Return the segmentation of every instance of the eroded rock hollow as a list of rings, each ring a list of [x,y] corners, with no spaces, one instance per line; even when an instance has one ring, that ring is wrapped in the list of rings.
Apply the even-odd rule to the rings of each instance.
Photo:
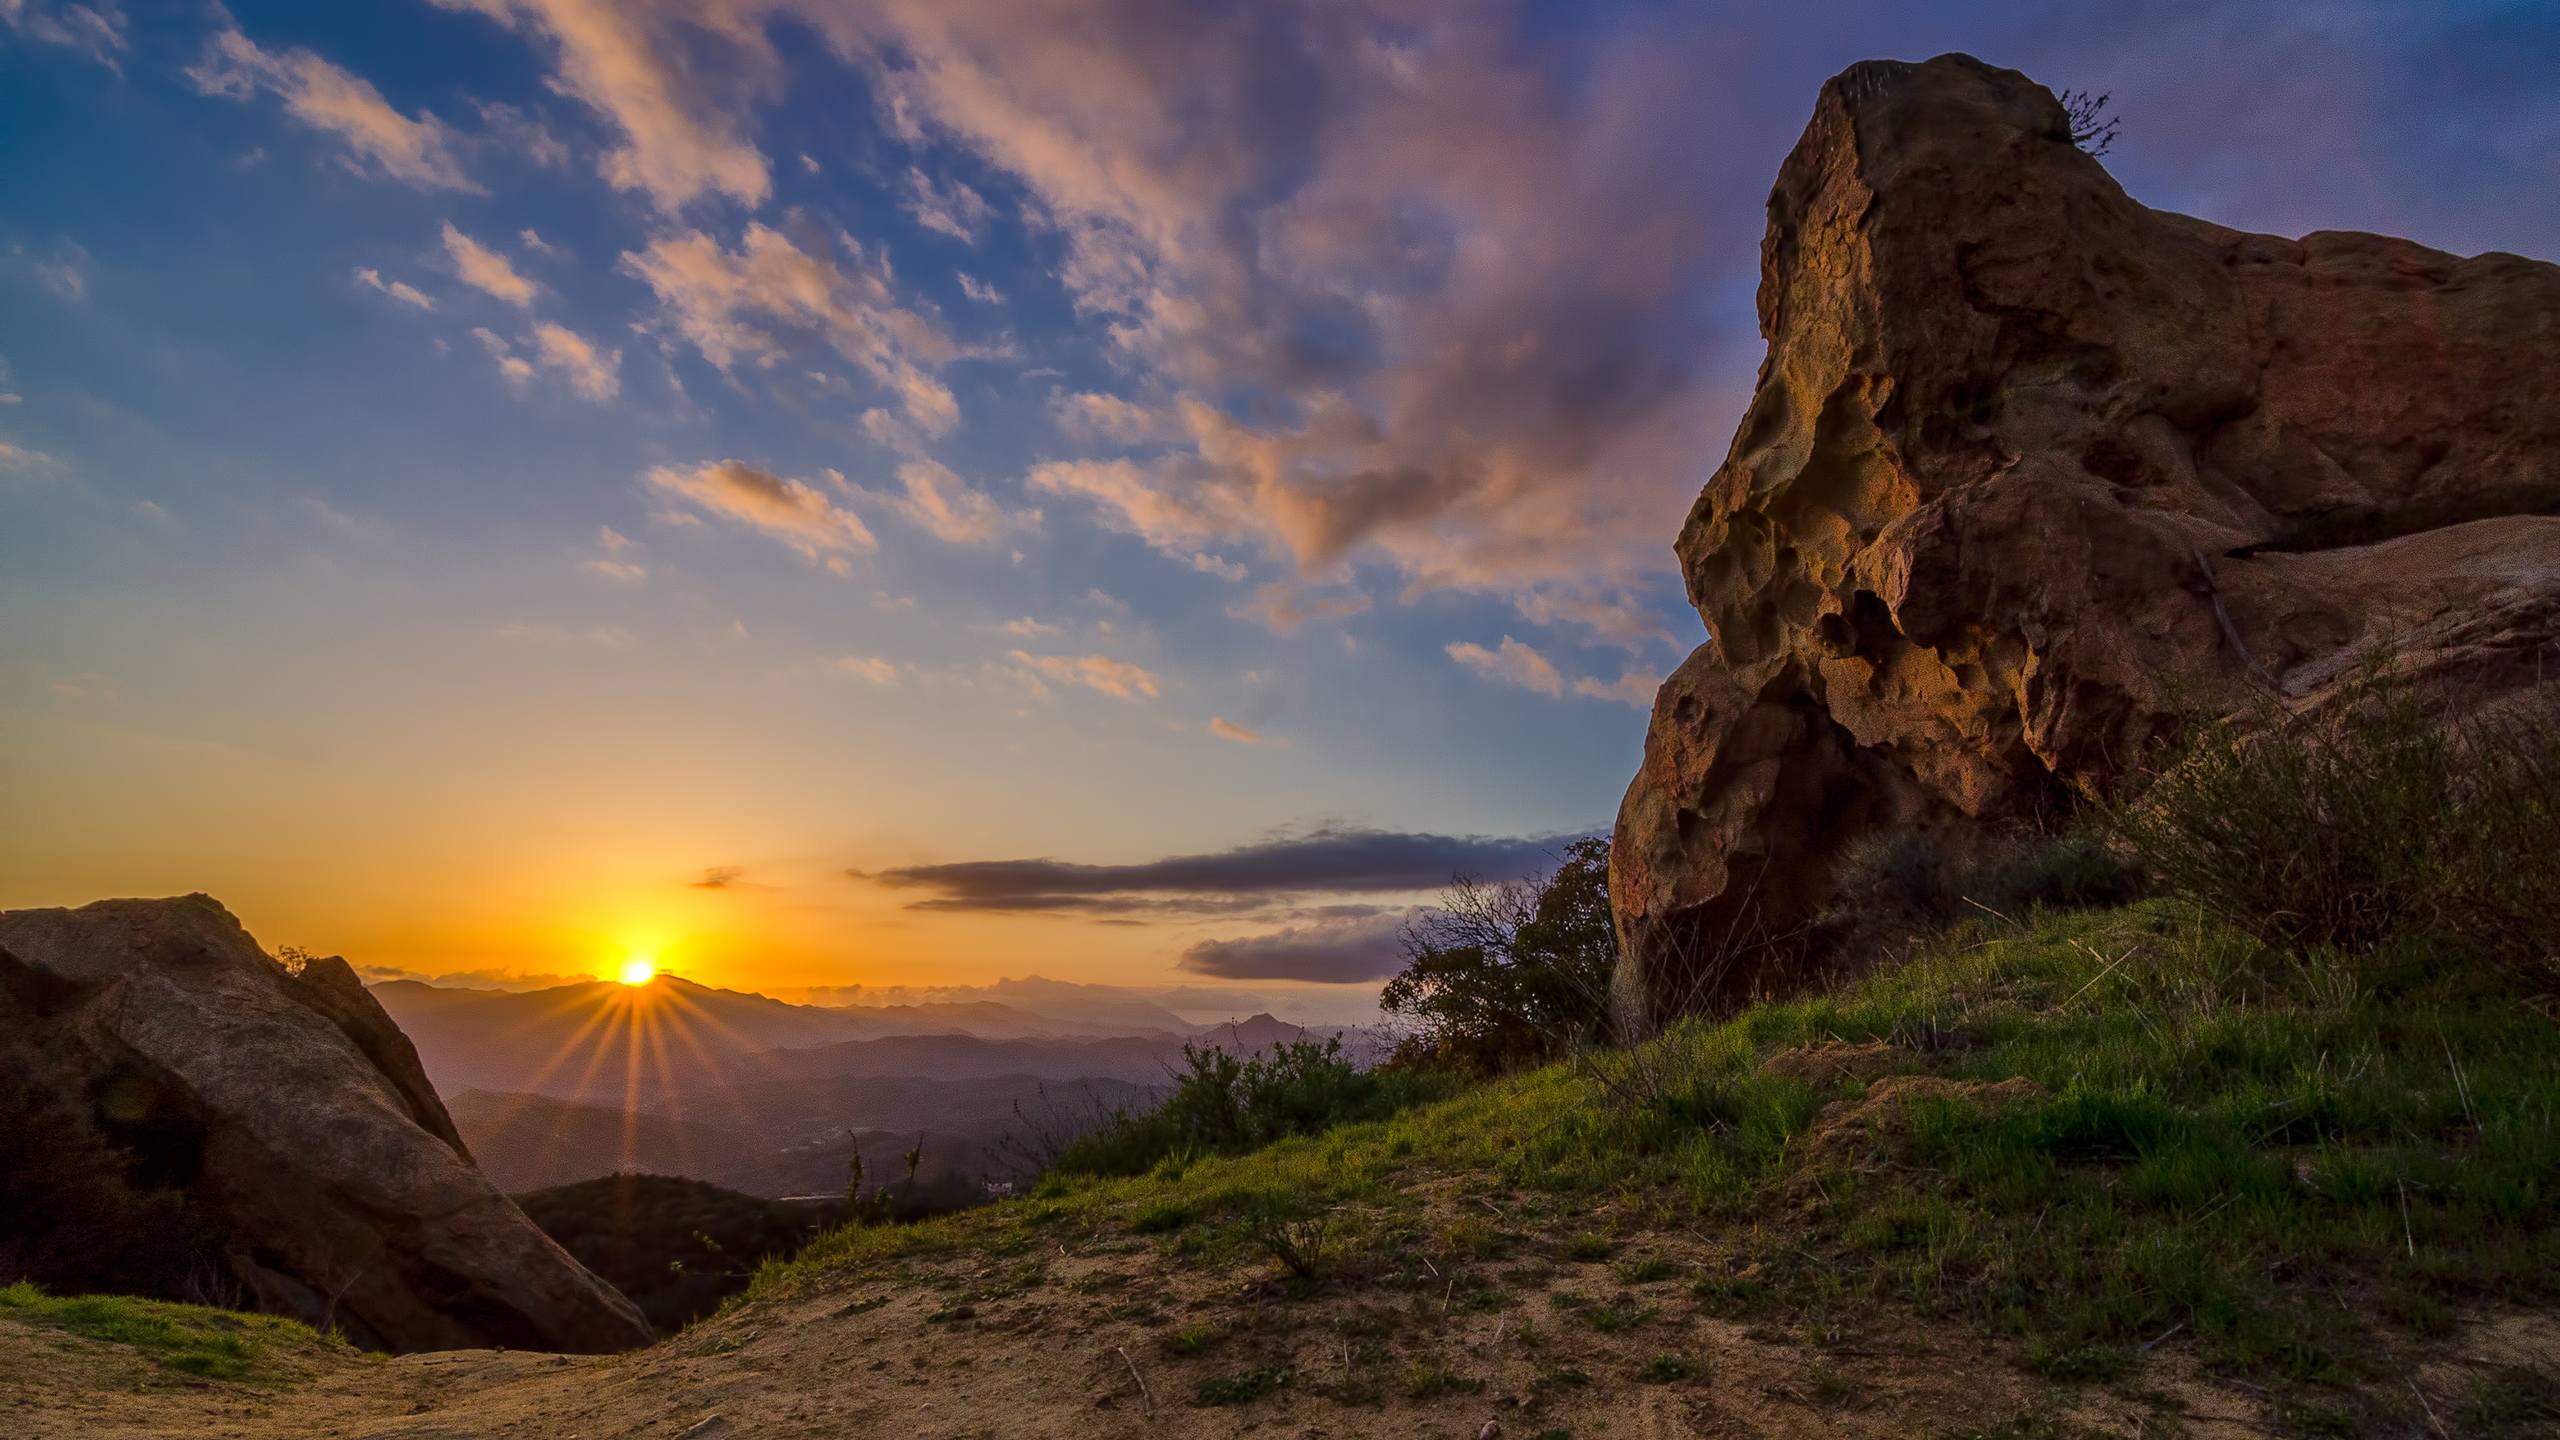
[[[1784,942],[1823,910],[1844,850],[1888,827],[1944,831],[1951,844],[2053,813],[2079,785],[2105,785],[2182,713],[2258,690],[2304,701],[2380,646],[2412,673],[2487,696],[2560,664],[2560,267],[2499,253],[2464,259],[2372,233],[2255,236],[2140,205],[2074,143],[2062,104],[2029,77],[1955,54],[1920,64],[1866,61],[1828,81],[1770,196],[1758,306],[1768,350],[1748,412],[1676,541],[1688,592],[1711,636],[1664,684],[1617,825],[1610,883],[1624,950],[1619,997],[1635,1022],[1791,984],[1813,957]]]

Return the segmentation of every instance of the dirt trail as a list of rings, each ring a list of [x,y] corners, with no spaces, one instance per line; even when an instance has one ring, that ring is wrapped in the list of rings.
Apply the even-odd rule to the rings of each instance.
[[[1502,1307],[1458,1305],[1456,1283],[1290,1298],[1261,1274],[1172,1269],[1154,1250],[1124,1243],[1030,1257],[913,1262],[814,1284],[798,1295],[760,1301],[641,1352],[603,1358],[469,1351],[385,1359],[328,1352],[281,1357],[268,1384],[225,1384],[178,1377],[125,1349],[0,1321],[0,1434],[31,1439],[189,1436],[189,1440],[437,1440],[895,1436],[905,1440],[1118,1436],[1438,1436],[1575,1437],[1901,1437],[1974,1433],[2032,1416],[2103,1434],[2263,1435],[2258,1399],[2194,1379],[2172,1357],[2109,1389],[2063,1394],[2017,1369],[2007,1351],[1958,1327],[1877,1326],[1872,1334],[1815,1336],[1700,1316],[1687,1302],[1689,1275],[1625,1286],[1605,1267],[1484,1266]],[[1643,1377],[1646,1365],[1677,1355],[1688,1374]],[[1630,1318],[1604,1327],[1587,1320],[1603,1309]]]

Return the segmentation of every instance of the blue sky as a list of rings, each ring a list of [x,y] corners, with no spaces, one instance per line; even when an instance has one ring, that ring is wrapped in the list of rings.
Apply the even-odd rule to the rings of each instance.
[[[2138,198],[2250,230],[2385,229],[2453,250],[2560,251],[2560,17],[2541,5],[1844,5],[1820,6],[1013,3],[1009,0],[388,0],[388,4],[0,3],[0,776],[0,904],[205,888],[267,937],[421,971],[597,969],[642,946],[717,978],[777,985],[974,982],[1035,969],[1115,980],[1342,978],[1387,963],[1403,895],[1329,876],[1197,897],[1136,890],[1110,915],[929,910],[878,875],[997,859],[1133,866],[1346,835],[1439,839],[1454,861],[1606,823],[1635,760],[1652,684],[1703,636],[1671,569],[1670,541],[1749,392],[1760,202],[1822,79],[1860,57],[1968,50],[2058,86],[2112,92],[2124,131],[2109,164]],[[1303,941],[1300,969],[1214,974],[1219,943],[1276,932]]]

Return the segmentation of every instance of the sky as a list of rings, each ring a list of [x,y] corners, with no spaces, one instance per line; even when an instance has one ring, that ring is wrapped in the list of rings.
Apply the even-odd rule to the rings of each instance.
[[[2560,255],[2560,13],[2543,4],[1607,4],[1393,0],[382,0],[382,4],[0,0],[0,906],[205,890],[260,936],[404,974],[514,978],[612,973],[634,953],[706,982],[772,990],[975,985],[1030,973],[1128,985],[1312,985],[1306,996],[1375,994],[1404,914],[1454,873],[1523,874],[1609,820],[1638,756],[1652,688],[1705,634],[1680,596],[1670,544],[1750,393],[1761,204],[1824,79],[1859,58],[1965,51],[2110,100],[2122,130],[2108,164],[2138,199],[2252,230],[2378,229],[2455,251]]]

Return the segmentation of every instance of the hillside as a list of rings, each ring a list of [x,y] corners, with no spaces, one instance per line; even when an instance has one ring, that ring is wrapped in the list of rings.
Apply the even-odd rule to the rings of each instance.
[[[1958,932],[1921,961],[1844,991],[1685,1026],[1634,1052],[1530,1072],[1383,1122],[1119,1182],[1049,1181],[1035,1197],[916,1226],[841,1231],[761,1276],[749,1300],[656,1349],[616,1360],[351,1363],[313,1355],[278,1417],[380,1427],[421,1402],[446,1426],[674,1434],[714,1413],[747,1434],[817,1435],[849,1413],[892,1433],[1091,1434],[1093,1427],[1223,1435],[1245,1422],[1348,1433],[1469,1435],[1494,1418],[1511,1434],[2046,1435],[2089,1433],[2533,1435],[2560,1419],[2551,1302],[2560,1285],[2560,1055],[2545,1017],[2418,964],[2361,980],[2285,963],[2170,901]],[[5,1346],[54,1356],[28,1404],[44,1423],[94,1403],[135,1434],[283,1435],[221,1394],[155,1384],[83,1402],[70,1379],[130,1362],[37,1325],[7,1324]],[[1311,1255],[1312,1275],[1290,1275],[1274,1255]]]

